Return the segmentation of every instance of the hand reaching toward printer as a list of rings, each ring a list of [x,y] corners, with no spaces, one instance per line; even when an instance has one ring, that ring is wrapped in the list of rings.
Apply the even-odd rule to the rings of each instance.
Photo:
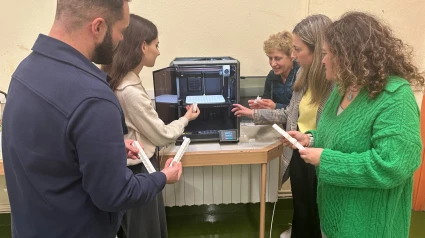
[[[186,106],[186,109],[187,111],[184,116],[190,121],[194,120],[199,116],[200,112],[200,111],[198,107],[194,105],[192,105],[188,106],[190,105]],[[196,112],[194,112],[193,107],[196,107]]]
[[[234,112],[234,115],[238,117],[242,117],[243,116],[252,118],[253,116],[253,110],[250,109],[243,106],[239,104],[233,104],[234,108],[230,111]]]

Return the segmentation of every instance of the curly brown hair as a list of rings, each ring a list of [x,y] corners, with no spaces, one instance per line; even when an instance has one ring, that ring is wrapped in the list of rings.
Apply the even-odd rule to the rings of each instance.
[[[400,76],[408,81],[412,84],[422,86],[424,83],[424,78],[417,68],[412,62],[412,48],[404,43],[393,35],[392,30],[374,16],[366,13],[358,12],[348,12],[342,16],[340,20],[336,21],[329,26],[325,33],[325,41],[330,51],[333,55],[332,59],[336,72],[336,79],[341,93],[345,93],[348,88],[354,84],[365,87],[371,98],[376,97],[384,88],[390,75]]]

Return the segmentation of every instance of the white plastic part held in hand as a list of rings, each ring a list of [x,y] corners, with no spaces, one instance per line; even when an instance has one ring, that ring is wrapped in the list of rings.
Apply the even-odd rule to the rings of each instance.
[[[285,131],[276,124],[275,123],[272,127],[284,137],[291,143],[295,146],[300,150],[302,150],[306,148],[300,144],[296,139],[292,137]]]
[[[258,102],[262,100],[263,99],[259,96],[257,96],[257,97],[254,101],[255,104],[259,103]]]
[[[195,113],[197,112],[197,103],[193,103],[192,106],[193,104],[192,112]]]
[[[190,141],[190,140],[191,139],[186,137],[183,142],[176,154],[169,167],[170,167],[176,162],[180,162],[181,159],[183,155],[187,149],[189,145]]]
[[[139,141],[135,141],[131,144],[134,146],[137,148],[138,148],[139,152],[138,155],[145,167],[148,171],[150,173],[156,172],[155,168],[154,167],[150,161],[146,154],[138,142]]]

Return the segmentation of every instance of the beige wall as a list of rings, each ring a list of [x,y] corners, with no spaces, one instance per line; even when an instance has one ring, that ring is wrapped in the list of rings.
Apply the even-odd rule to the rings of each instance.
[[[389,24],[392,28],[395,34],[405,42],[414,47],[415,57],[418,67],[425,70],[425,16],[423,13],[425,9],[425,1],[419,0],[408,0],[404,1],[396,0],[358,0],[354,1],[346,0],[311,0],[310,5],[310,14],[323,13],[335,20],[343,13],[347,11],[354,10],[366,11],[375,14]]]
[[[391,25],[398,36],[414,47],[417,64],[421,69],[425,69],[425,17],[419,13],[425,11],[425,1],[415,0],[400,1],[392,0],[273,0],[254,1],[234,0],[178,0],[133,0],[130,7],[132,12],[143,16],[153,21],[159,27],[160,46],[161,54],[154,69],[166,67],[173,58],[179,56],[211,56],[230,55],[241,61],[241,76],[264,75],[270,70],[262,48],[262,44],[269,34],[284,30],[292,30],[295,24],[308,14],[323,13],[336,20],[343,12],[350,10],[362,10],[369,11],[383,18]],[[10,80],[10,76],[21,60],[29,53],[34,41],[39,33],[47,34],[53,21],[56,1],[52,0],[16,0],[14,1],[4,1],[0,10],[1,33],[0,42],[0,90],[7,90]],[[151,69],[144,69],[141,75],[148,89],[152,89]]]

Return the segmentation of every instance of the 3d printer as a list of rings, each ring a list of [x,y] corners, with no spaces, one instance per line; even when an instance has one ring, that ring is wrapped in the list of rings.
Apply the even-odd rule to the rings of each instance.
[[[167,124],[179,118],[184,115],[186,111],[185,106],[196,103],[202,112],[196,120],[189,122],[182,136],[176,142],[182,142],[184,137],[189,137],[193,142],[202,141],[237,142],[239,139],[239,120],[231,111],[233,103],[239,103],[240,64],[238,60],[230,57],[186,57],[182,58],[176,58],[170,63],[170,67],[157,70],[153,72],[154,89],[156,110],[160,118]]]

